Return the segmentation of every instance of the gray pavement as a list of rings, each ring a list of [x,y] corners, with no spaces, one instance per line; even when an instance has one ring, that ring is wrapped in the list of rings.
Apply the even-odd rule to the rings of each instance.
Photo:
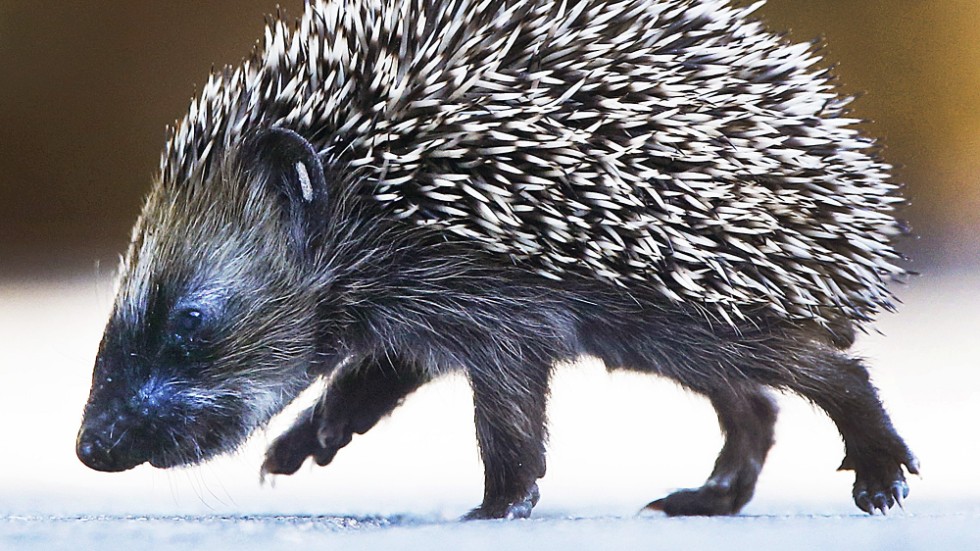
[[[143,549],[233,549],[237,551],[278,549],[411,550],[501,550],[532,549],[536,551],[594,549],[750,549],[771,548],[797,550],[859,549],[864,550],[980,550],[980,513],[934,515],[902,514],[886,518],[855,515],[805,516],[744,516],[724,518],[577,518],[557,516],[518,521],[461,522],[409,517],[258,516],[130,517],[7,517],[0,519],[0,548],[29,550],[96,549],[101,551]]]

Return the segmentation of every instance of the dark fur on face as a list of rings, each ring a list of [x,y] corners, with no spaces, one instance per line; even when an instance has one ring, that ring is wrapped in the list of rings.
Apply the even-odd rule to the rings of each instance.
[[[177,186],[159,186],[149,198],[124,265],[117,300],[98,355],[92,391],[79,441],[79,452],[88,465],[103,470],[123,470],[147,461],[159,467],[197,462],[234,448],[311,382],[306,369],[315,362],[315,304],[301,268],[303,255],[285,227],[292,221],[280,206],[276,168],[250,152],[258,145],[248,140],[240,150],[230,152],[219,173]]]

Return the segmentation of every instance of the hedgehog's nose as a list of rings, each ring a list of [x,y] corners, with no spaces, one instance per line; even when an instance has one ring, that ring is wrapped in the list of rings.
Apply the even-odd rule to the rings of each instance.
[[[119,442],[112,443],[101,431],[88,426],[83,426],[78,435],[76,443],[76,454],[80,461],[88,467],[98,471],[109,472],[117,472],[127,470],[142,463],[147,459],[137,457],[130,446],[122,447]]]
[[[93,469],[101,471],[110,470],[106,468],[110,463],[108,455],[105,451],[104,443],[90,431],[82,428],[78,435],[76,443],[76,454],[80,461],[87,466]]]
[[[83,427],[79,432],[76,443],[76,453],[80,461],[87,466],[95,470],[109,472],[115,471],[115,463],[109,453],[109,449],[104,440],[97,435],[93,430]]]

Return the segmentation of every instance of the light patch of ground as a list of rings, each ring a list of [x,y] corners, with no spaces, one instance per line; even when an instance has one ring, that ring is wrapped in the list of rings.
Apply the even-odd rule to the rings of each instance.
[[[429,551],[433,549],[470,550],[532,549],[539,551],[634,549],[749,549],[770,548],[823,551],[828,549],[949,550],[972,550],[980,547],[980,533],[976,529],[980,514],[873,518],[853,516],[746,516],[719,518],[644,519],[605,517],[547,517],[521,521],[448,522],[422,518],[400,517],[261,516],[127,517],[12,518],[0,520],[0,541],[18,549],[99,549],[105,551],[139,549],[233,549],[240,551],[278,549],[305,549],[328,548]]]

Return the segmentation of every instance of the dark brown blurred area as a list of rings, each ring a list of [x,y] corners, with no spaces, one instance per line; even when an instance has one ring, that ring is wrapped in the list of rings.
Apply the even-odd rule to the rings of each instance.
[[[164,139],[164,127],[183,115],[193,92],[205,82],[210,67],[238,63],[262,34],[264,15],[277,9],[275,0],[225,0],[152,2],[71,0],[48,2],[0,0],[0,277],[36,277],[95,270],[112,271],[128,239],[129,229],[155,172]],[[905,212],[921,238],[902,245],[916,260],[912,268],[922,270],[974,265],[980,256],[980,71],[980,3],[973,0],[771,0],[762,12],[774,30],[789,30],[796,41],[824,36],[826,59],[839,64],[837,72],[846,92],[867,92],[855,105],[856,115],[877,121],[867,128],[887,144],[886,159],[904,167],[897,173],[913,203]],[[280,1],[287,15],[298,16],[302,0]]]

